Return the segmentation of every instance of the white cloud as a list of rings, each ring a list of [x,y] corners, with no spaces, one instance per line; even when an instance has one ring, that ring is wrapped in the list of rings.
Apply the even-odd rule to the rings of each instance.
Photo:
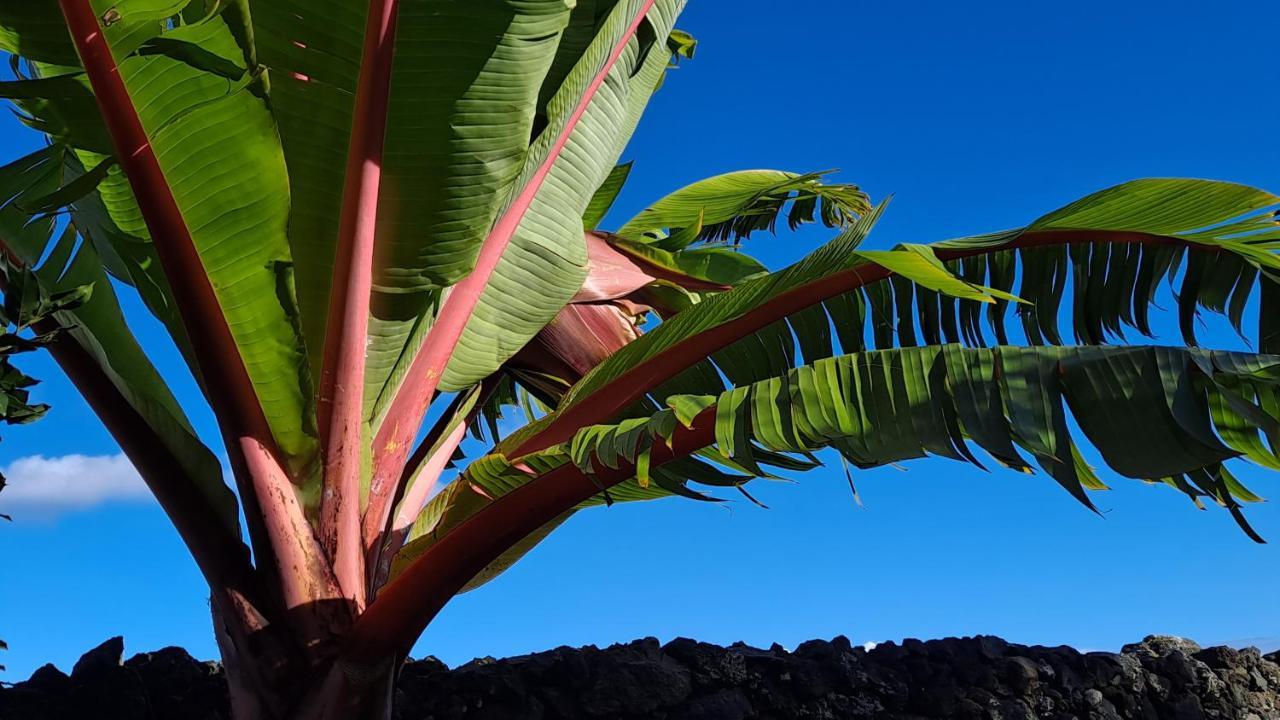
[[[144,501],[150,498],[149,491],[132,465],[123,454],[95,456],[73,454],[59,457],[31,456],[16,459],[0,470],[9,484],[0,493],[0,512],[11,514],[22,511],[47,516],[90,507],[109,501]]]

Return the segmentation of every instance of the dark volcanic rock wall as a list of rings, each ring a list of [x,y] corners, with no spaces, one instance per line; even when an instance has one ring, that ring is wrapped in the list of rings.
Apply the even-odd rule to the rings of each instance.
[[[989,720],[1036,718],[1280,719],[1280,666],[1252,650],[1206,649],[1174,638],[1152,638],[1117,653],[1081,653],[1073,649],[1013,645],[992,637],[884,644],[868,652],[844,639],[806,642],[793,652],[736,645],[726,648],[680,639],[663,646],[651,639],[608,648],[561,649],[503,660],[482,659],[452,670],[432,658],[409,663],[401,676],[396,696],[398,720],[676,719],[683,720],[898,718],[969,718]],[[121,661],[122,644],[115,638],[85,656],[68,676],[48,665],[14,687],[0,690],[0,720],[50,720],[100,718],[127,720],[220,720],[228,716],[224,685],[218,664],[197,662],[175,647]]]

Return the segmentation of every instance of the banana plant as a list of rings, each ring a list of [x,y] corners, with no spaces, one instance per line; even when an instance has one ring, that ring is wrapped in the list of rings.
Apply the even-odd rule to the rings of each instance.
[[[48,350],[140,472],[206,578],[236,718],[387,718],[395,674],[419,635],[453,596],[493,579],[579,510],[622,502],[749,492],[748,481],[816,468],[822,452],[858,469],[932,456],[1044,474],[1088,509],[1105,473],[1164,486],[1225,508],[1253,538],[1240,507],[1258,499],[1230,470],[1235,460],[1280,468],[1280,234],[1276,194],[1227,182],[1147,178],[1100,191],[1012,230],[931,244],[861,247],[887,205],[823,173],[745,169],[680,187],[625,222],[605,224],[632,166],[618,162],[648,102],[673,66],[694,56],[695,40],[675,27],[680,0],[35,0],[0,6],[0,44],[15,75],[0,92],[45,144],[0,169],[0,239],[9,276],[51,304],[39,330]],[[135,293],[173,337],[217,422],[222,447],[206,446],[122,314],[118,293]],[[745,251],[780,225],[829,227],[834,238],[791,266],[772,272]],[[1217,313],[1250,342],[1251,352],[1199,348],[1197,323]],[[1154,345],[1150,308],[1173,297],[1182,343]],[[504,434],[509,412],[524,412],[526,425]],[[487,451],[463,452],[468,435]],[[1086,443],[1106,468],[1087,462]]]

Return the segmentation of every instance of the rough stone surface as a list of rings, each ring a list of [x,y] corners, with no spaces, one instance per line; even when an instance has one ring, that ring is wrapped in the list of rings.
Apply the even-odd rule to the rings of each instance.
[[[606,648],[565,648],[502,660],[483,658],[451,670],[433,657],[408,663],[401,674],[395,696],[397,720],[641,720],[730,720],[798,718],[808,720],[961,718],[977,720],[1077,719],[1280,720],[1280,657],[1219,647],[1205,649],[1180,638],[1152,637],[1114,653],[1082,653],[1067,647],[1027,647],[983,637],[881,644],[868,651],[843,639],[806,642],[790,653],[779,646],[764,650],[739,644],[725,648],[681,638],[663,645],[652,638]],[[115,637],[86,654],[68,675],[49,664],[39,669],[28,680],[0,690],[0,720],[80,720],[90,718],[133,720],[222,720],[229,717],[225,685],[218,663],[196,661],[178,647],[142,654],[122,662],[123,643]]]

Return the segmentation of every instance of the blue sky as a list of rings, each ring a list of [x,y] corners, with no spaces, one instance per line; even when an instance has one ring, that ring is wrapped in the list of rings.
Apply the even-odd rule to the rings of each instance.
[[[840,178],[896,200],[869,243],[921,242],[1016,226],[1093,190],[1135,177],[1162,175],[1220,178],[1280,191],[1280,145],[1277,140],[1280,5],[1270,2],[1075,2],[1067,12],[1050,3],[871,3],[825,0],[802,3],[694,0],[679,24],[700,39],[699,56],[669,77],[626,155],[637,166],[612,219],[619,221],[671,189],[715,173],[758,166],[803,171],[840,167]],[[762,484],[756,494],[773,509],[670,501],[583,512],[508,574],[448,606],[415,649],[451,663],[584,643],[606,644],[647,635],[791,646],[807,638],[844,634],[856,642],[994,632],[1014,641],[1109,649],[1159,631],[1213,642],[1280,637],[1274,606],[1280,548],[1251,544],[1223,511],[1198,512],[1177,492],[1116,479],[1115,489],[1096,498],[1105,518],[1084,511],[1048,479],[931,460],[857,474],[864,508],[856,507],[839,468],[808,473],[796,485]],[[158,508],[139,494],[125,466],[108,458],[119,450],[47,359],[33,356],[23,367],[48,381],[36,393],[55,408],[42,424],[2,431],[0,467],[8,466],[13,483],[0,502],[17,517],[0,528],[0,635],[10,643],[3,680],[19,680],[46,660],[68,669],[79,653],[111,635],[124,634],[130,653],[179,643],[201,657],[215,657],[203,582]],[[207,438],[214,438],[211,417],[153,321],[136,312],[137,325]],[[829,232],[809,231],[753,241],[753,251],[777,268],[828,237]],[[10,157],[38,141],[5,117],[0,123],[0,154]],[[1262,535],[1280,543],[1280,510],[1274,502],[1250,508],[1249,516]],[[1276,497],[1276,477],[1252,469],[1242,475],[1259,494]],[[1226,333],[1209,332],[1209,344],[1237,346]]]

